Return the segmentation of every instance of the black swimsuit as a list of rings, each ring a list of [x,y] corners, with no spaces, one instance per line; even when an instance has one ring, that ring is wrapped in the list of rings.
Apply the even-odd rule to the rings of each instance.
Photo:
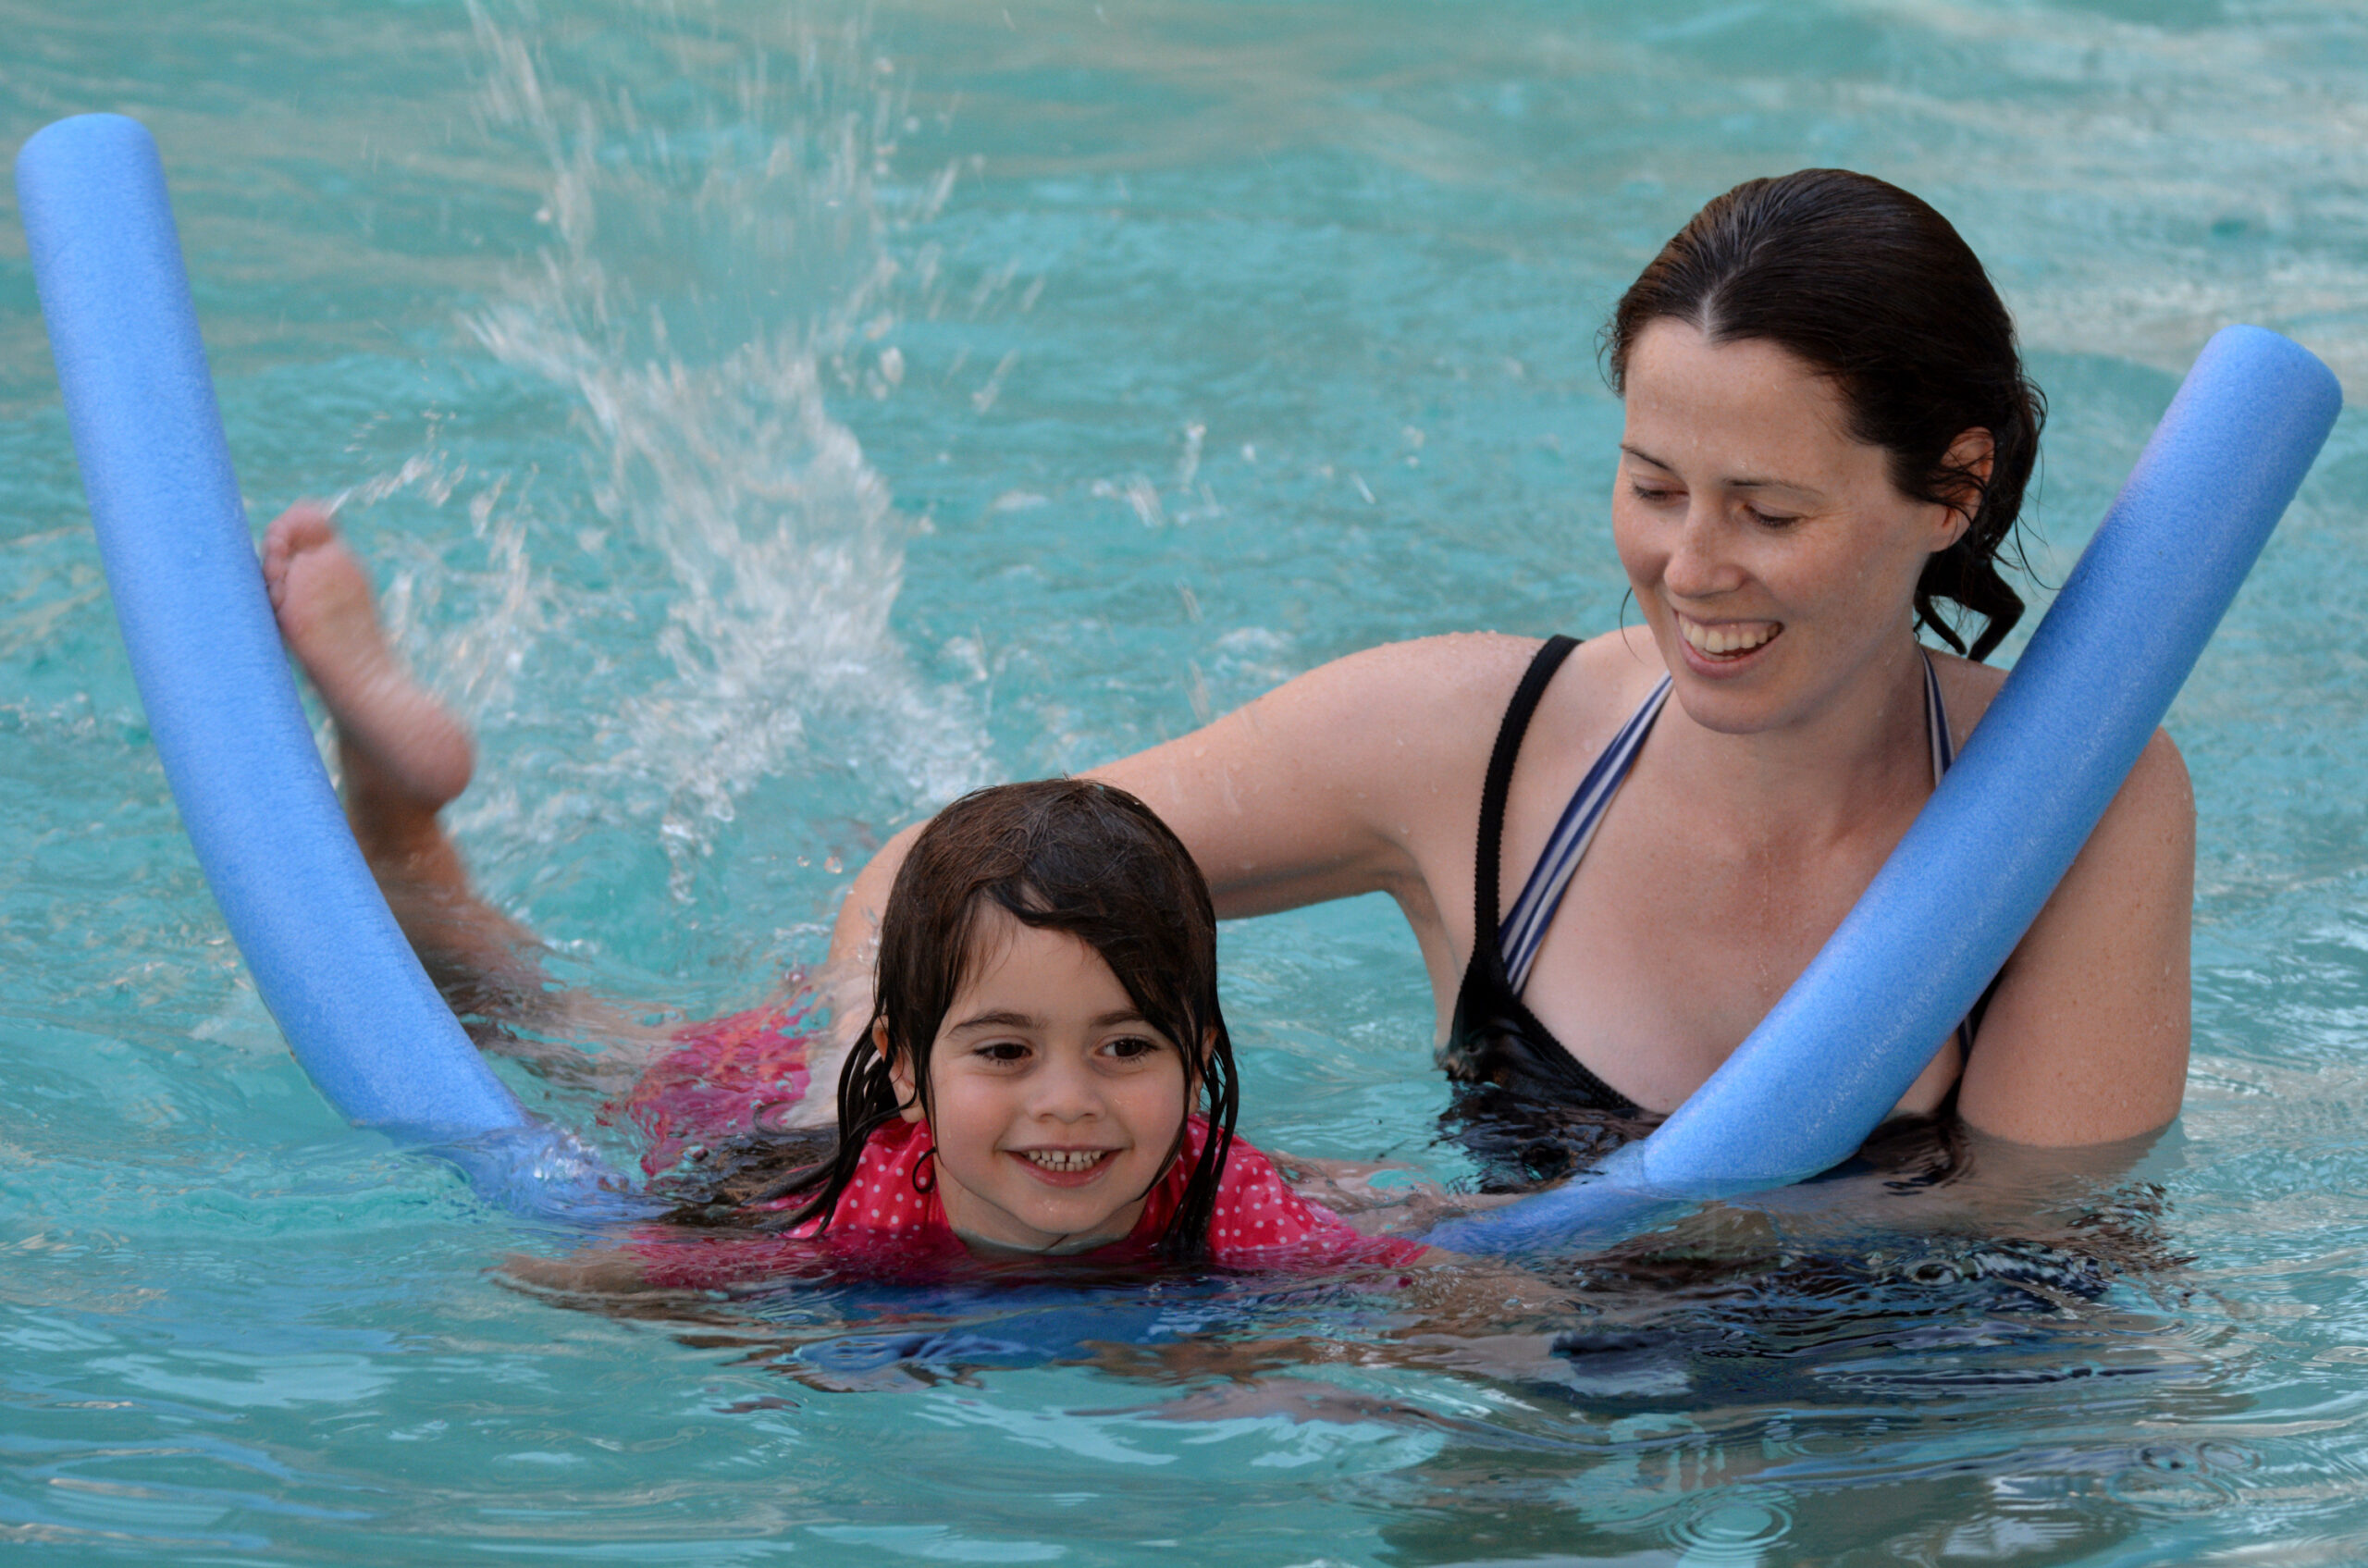
[[[1667,676],[1598,757],[1566,809],[1509,917],[1501,909],[1499,873],[1503,828],[1511,781],[1523,738],[1546,688],[1578,643],[1558,635],[1540,647],[1512,696],[1497,735],[1482,793],[1476,859],[1474,948],[1438,1061],[1460,1087],[1449,1117],[1452,1136],[1481,1162],[1486,1191],[1518,1189],[1558,1179],[1648,1130],[1657,1120],[1603,1080],[1563,1046],[1521,999],[1532,962],[1572,872],[1670,693]],[[1955,760],[1937,679],[1926,659],[1926,694],[1935,783]],[[1967,1051],[1980,1006],[1957,1035]]]
[[[1558,635],[1541,646],[1511,698],[1495,742],[1482,794],[1475,875],[1475,920],[1473,955],[1460,990],[1447,1042],[1439,1053],[1441,1066],[1460,1082],[1490,1084],[1529,1098],[1551,1100],[1568,1107],[1629,1118],[1639,1116],[1639,1106],[1611,1088],[1560,1044],[1521,999],[1508,974],[1501,938],[1500,862],[1502,832],[1511,777],[1524,735],[1548,683],[1578,643]]]

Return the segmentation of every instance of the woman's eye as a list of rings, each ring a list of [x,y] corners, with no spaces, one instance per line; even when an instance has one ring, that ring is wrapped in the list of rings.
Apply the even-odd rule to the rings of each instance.
[[[1746,506],[1742,508],[1746,517],[1761,526],[1779,530],[1799,520],[1794,515],[1770,512],[1756,507]]]
[[[1648,505],[1660,505],[1667,504],[1679,498],[1682,493],[1674,489],[1652,486],[1635,482],[1632,487],[1632,494],[1640,501]]]

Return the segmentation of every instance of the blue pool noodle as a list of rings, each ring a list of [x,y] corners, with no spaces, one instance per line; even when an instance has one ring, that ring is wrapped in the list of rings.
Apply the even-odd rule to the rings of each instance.
[[[487,1066],[418,963],[357,849],[322,764],[287,664],[227,449],[156,149],[144,127],[120,115],[87,115],[56,122],[27,141],[16,162],[18,198],[37,285],[102,558],[154,741],[199,863],[263,999],[314,1084],[349,1119],[442,1147],[496,1197],[531,1209],[604,1186],[597,1163],[572,1137],[533,1120]]]
[[[2342,403],[2337,380],[2315,356],[2278,334],[2241,325],[2219,331],[2190,370],[2119,496],[1952,770],[1825,948],[1729,1060],[1655,1132],[1610,1157],[1595,1176],[1433,1230],[1425,1240],[1454,1251],[1501,1254],[1610,1238],[1682,1204],[1797,1182],[1845,1160],[1897,1103],[1998,972],[2077,855],[2153,734],[2325,440]]]

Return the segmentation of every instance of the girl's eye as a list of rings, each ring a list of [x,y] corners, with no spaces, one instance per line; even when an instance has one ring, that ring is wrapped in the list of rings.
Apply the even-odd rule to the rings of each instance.
[[[1136,1061],[1158,1054],[1162,1048],[1160,1042],[1143,1037],[1128,1036],[1112,1040],[1104,1047],[1108,1054],[1123,1061]]]
[[[983,1043],[974,1048],[975,1056],[993,1063],[1001,1064],[1018,1063],[1026,1060],[1030,1053],[1027,1045],[1018,1041],[995,1041]]]

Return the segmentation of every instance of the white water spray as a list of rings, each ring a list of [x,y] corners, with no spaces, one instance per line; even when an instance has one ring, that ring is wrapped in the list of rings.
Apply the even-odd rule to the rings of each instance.
[[[849,429],[830,414],[825,385],[884,397],[901,377],[901,358],[879,341],[894,320],[897,236],[943,204],[950,177],[900,196],[885,179],[902,99],[892,64],[876,56],[860,28],[785,24],[773,38],[726,37],[713,15],[696,27],[672,8],[636,39],[664,68],[594,93],[559,89],[533,44],[475,8],[489,128],[536,147],[548,183],[540,214],[552,241],[468,327],[496,359],[564,388],[576,400],[602,528],[567,531],[578,542],[621,528],[666,568],[666,623],[654,636],[670,673],[600,715],[589,770],[625,800],[657,809],[678,898],[740,796],[763,776],[824,768],[880,778],[879,796],[911,806],[935,804],[986,777],[980,729],[964,701],[917,678],[890,626],[907,526]],[[533,621],[536,595],[503,593],[512,633]],[[497,498],[496,517],[474,519],[500,562],[506,539]]]

